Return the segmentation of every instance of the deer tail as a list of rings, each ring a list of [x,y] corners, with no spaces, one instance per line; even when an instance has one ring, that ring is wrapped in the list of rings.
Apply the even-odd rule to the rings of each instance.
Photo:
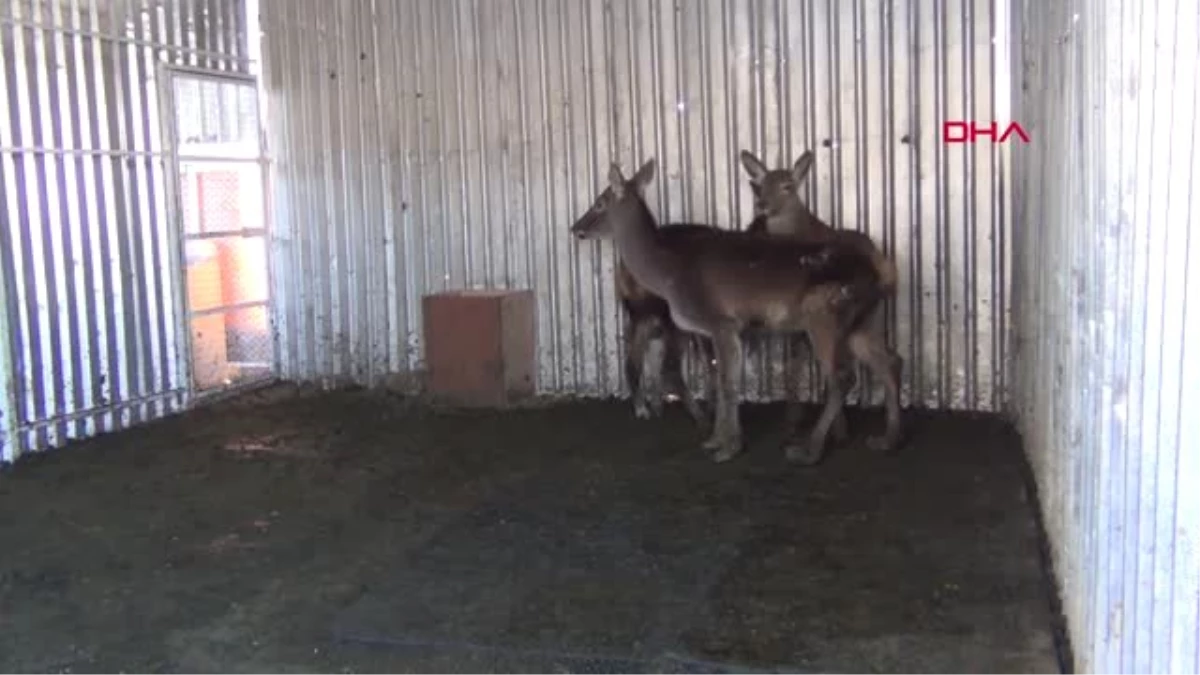
[[[886,295],[891,295],[895,293],[898,283],[898,271],[893,261],[885,255],[877,247],[872,247],[871,257],[873,265],[877,273],[880,290]]]

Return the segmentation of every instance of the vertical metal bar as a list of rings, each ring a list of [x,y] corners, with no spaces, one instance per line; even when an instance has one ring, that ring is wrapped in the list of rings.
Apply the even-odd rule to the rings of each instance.
[[[715,116],[715,99],[712,74],[715,65],[710,54],[711,26],[711,1],[704,1],[698,14],[699,51],[704,57],[702,68],[700,104],[702,111],[702,123],[704,131],[702,135],[703,161],[707,169],[704,189],[707,196],[705,216],[705,222],[716,222],[718,216],[717,193]],[[734,224],[730,226],[740,229],[740,224]]]
[[[475,283],[475,269],[472,243],[474,239],[472,232],[475,224],[470,212],[469,196],[468,143],[466,132],[466,105],[465,84],[463,70],[463,47],[464,39],[461,24],[461,13],[462,3],[457,0],[451,6],[451,38],[454,48],[455,91],[459,177],[458,185],[459,197],[459,222],[462,229],[461,253],[461,277],[459,283],[469,288]],[[482,143],[479,143],[479,153],[482,158]]]
[[[598,75],[596,63],[593,52],[594,46],[592,37],[596,27],[594,19],[596,4],[589,0],[581,13],[580,32],[583,37],[582,69],[587,76],[587,84],[584,88],[584,127],[594,132],[585,136],[583,176],[584,186],[583,199],[589,199],[597,187],[595,182],[598,159],[598,136],[610,133],[610,129],[602,129],[597,116],[597,81],[608,78]],[[596,392],[609,392],[607,379],[609,366],[606,349],[606,337],[603,307],[604,303],[603,281],[612,278],[602,273],[603,261],[597,247],[592,247],[589,258],[589,268],[592,272],[590,279],[590,302],[593,316],[602,318],[592,321],[594,373],[589,373],[589,381],[594,382]],[[573,207],[578,209],[583,201],[572,201]]]
[[[423,127],[424,113],[427,106],[425,89],[427,85],[424,71],[423,43],[422,36],[425,30],[419,9],[420,2],[412,2],[410,9],[410,25],[415,33],[412,40],[413,50],[412,64],[416,88],[416,107],[412,121],[417,143],[417,167],[415,171],[414,199],[419,199],[420,206],[418,218],[419,228],[414,228],[420,248],[421,272],[421,284],[412,291],[416,298],[431,291],[430,276],[431,265],[429,243],[431,226],[428,201],[427,178],[429,171],[427,151],[427,135]],[[415,329],[413,333],[419,344],[424,344]]]
[[[582,367],[582,329],[579,312],[582,303],[578,255],[569,248],[570,242],[563,235],[557,218],[552,217],[546,224],[550,241],[549,249],[554,262],[566,258],[568,288],[557,296],[559,301],[567,300],[570,304],[565,310],[569,324],[566,348],[570,350],[570,390],[575,393],[580,392]],[[580,62],[580,58],[567,49],[568,13],[579,5],[568,3],[558,6],[557,47],[561,78],[560,96],[567,101],[574,100],[569,65]],[[565,157],[565,180],[561,181],[565,189],[565,207],[570,210],[576,202],[575,178],[576,156],[572,133],[575,128],[573,110],[578,110],[579,106],[563,107],[562,112],[564,119],[563,150],[561,154]],[[565,363],[555,363],[560,371],[567,370]]]
[[[897,54],[895,49],[894,26],[894,5],[890,2],[882,2],[880,8],[881,50],[880,48],[882,89],[880,100],[882,104],[882,123],[880,153],[882,164],[882,240],[883,254],[893,261],[897,261],[896,229],[897,219],[897,168],[898,156],[895,123],[890,112],[896,110],[895,77]],[[897,293],[893,299],[884,303],[883,319],[885,328],[885,341],[895,346],[900,338],[896,326],[898,314],[896,304],[903,297]]]
[[[121,368],[120,345],[124,340],[124,324],[116,319],[124,313],[124,299],[117,292],[113,279],[112,268],[119,266],[119,253],[114,252],[112,244],[112,227],[116,217],[113,204],[114,176],[111,162],[98,153],[91,158],[91,183],[86,193],[94,204],[90,259],[93,263],[93,307],[97,308],[95,334],[106,338],[102,348],[93,351],[93,356],[98,362],[93,387],[94,398],[102,404],[111,404],[120,400],[125,376]],[[77,38],[76,50],[82,53],[82,63],[87,74],[85,97],[94,104],[88,117],[88,130],[85,143],[98,150],[112,149],[108,111],[109,92],[105,77],[104,44],[97,38]],[[123,414],[111,408],[98,422],[97,432],[112,430],[121,426]],[[90,3],[87,9],[86,30],[94,35],[102,31],[96,4]]]
[[[909,116],[913,128],[910,132],[912,147],[909,164],[909,223],[910,255],[909,274],[910,282],[909,305],[911,309],[912,337],[909,356],[906,361],[910,365],[913,395],[915,400],[927,403],[929,399],[925,387],[926,380],[924,373],[925,362],[923,345],[925,340],[924,321],[923,284],[922,197],[919,179],[921,171],[919,130],[922,124],[920,91],[922,80],[920,76],[920,14],[915,3],[909,3],[907,21],[909,71],[908,78],[911,111]]]
[[[185,390],[183,404],[190,400],[194,388],[191,356],[193,352],[189,303],[185,288],[188,282],[186,266],[184,262],[184,237],[183,208],[180,190],[180,169],[177,157],[179,144],[175,77],[169,67],[171,63],[165,61],[158,63],[158,118],[163,121],[160,131],[165,142],[160,144],[165,158],[164,169],[167,174],[162,191],[165,203],[165,209],[161,223],[163,246],[163,259],[167,261],[167,289],[171,310],[163,320],[168,326],[168,344],[171,348],[168,383],[171,388]]]
[[[46,290],[38,280],[45,279],[44,262],[46,258],[41,242],[42,219],[37,186],[41,174],[39,162],[45,162],[34,153],[27,153],[18,161],[17,174],[18,221],[21,225],[16,269],[21,278],[18,284],[18,296],[24,303],[22,328],[24,361],[33,377],[26,389],[26,405],[22,420],[25,424],[48,418],[46,383],[53,380],[53,365],[44,363],[49,338],[38,308],[48,311],[47,299],[38,297]],[[30,57],[33,50],[33,29],[13,27],[14,44],[14,72],[10,82],[16,85],[11,100],[16,101],[18,109],[13,137],[18,147],[36,147],[41,145],[40,133],[34,119],[31,103],[37,99],[36,78],[30,75],[36,68],[36,59]],[[31,448],[44,448],[48,441],[45,429],[40,428],[30,433],[26,442]],[[19,20],[28,19],[29,7],[19,0],[13,0],[13,17]]]
[[[319,372],[326,378],[333,379],[340,378],[342,371],[342,361],[338,337],[340,314],[337,281],[344,270],[344,262],[338,258],[336,236],[339,226],[336,201],[337,187],[334,170],[333,146],[336,142],[333,135],[335,120],[331,109],[335,94],[330,83],[338,76],[336,60],[336,39],[328,34],[337,29],[329,12],[334,6],[321,2],[313,5],[319,28],[316,34],[315,48],[329,60],[325,63],[327,71],[318,80],[317,95],[311,102],[320,109],[320,141],[318,145],[323,173],[323,190],[318,191],[323,207],[321,212],[324,217],[318,239],[320,243],[316,264],[322,265],[322,273],[327,268],[329,275],[321,291],[323,298],[322,308],[324,312],[319,329],[324,353],[322,366]]]
[[[149,351],[146,362],[148,393],[164,392],[172,388],[167,376],[171,368],[168,352],[167,324],[170,323],[168,297],[164,292],[164,285],[170,282],[170,269],[164,269],[165,261],[160,240],[162,229],[158,204],[162,193],[161,174],[162,161],[148,154],[143,154],[140,160],[141,166],[131,190],[142,227],[135,239],[144,242],[138,261],[145,276],[146,330]],[[136,102],[129,114],[136,112],[141,124],[135,124],[131,130],[132,149],[145,153],[161,150],[157,125],[157,102],[152,99],[157,91],[154,85],[154,76],[149,64],[153,63],[153,53],[149,47],[134,48],[130,63],[131,91]],[[148,42],[145,28],[148,9],[144,0],[134,0],[133,5],[133,36],[140,43]],[[170,402],[163,399],[157,399],[150,405],[152,417],[160,416],[169,410]]]
[[[435,244],[439,248],[440,268],[437,281],[439,289],[448,290],[454,282],[451,276],[453,268],[452,260],[453,238],[448,191],[448,179],[449,144],[446,118],[448,114],[444,81],[449,71],[443,48],[440,14],[447,5],[442,1],[429,6],[431,18],[430,67],[432,71],[433,100],[437,111],[434,131],[437,139],[434,153],[437,166],[435,177],[437,218],[428,231],[438,235],[430,237],[430,245]]]
[[[63,360],[69,363],[69,375],[63,394],[65,413],[93,408],[85,386],[88,368],[88,350],[85,346],[89,340],[82,324],[86,320],[87,312],[81,288],[84,284],[79,242],[83,228],[81,219],[80,188],[76,173],[82,162],[82,156],[76,153],[69,160],[65,153],[58,161],[59,221],[64,224],[60,231],[64,267],[62,273],[66,288],[66,297],[60,301],[64,330],[60,342],[63,346]],[[61,149],[78,149],[74,131],[78,114],[77,101],[70,77],[75,72],[66,48],[66,28],[62,3],[53,3],[49,9],[53,41],[54,58],[50,68],[51,98],[55,103],[54,146]],[[65,424],[66,438],[79,438],[87,435],[87,419],[81,417]]]
[[[292,108],[296,113],[296,130],[290,135],[302,144],[297,161],[308,169],[298,179],[305,180],[297,188],[300,194],[298,227],[303,236],[296,237],[301,261],[301,272],[308,280],[320,279],[320,283],[306,286],[302,306],[305,343],[305,373],[308,378],[328,377],[329,372],[329,336],[326,327],[328,300],[329,269],[324,251],[326,224],[324,206],[324,177],[325,165],[321,160],[321,149],[318,140],[321,136],[319,107],[321,83],[327,75],[324,68],[314,68],[311,77],[301,65],[301,55],[308,51],[320,55],[318,33],[320,27],[314,3],[310,0],[297,5],[297,15],[290,24],[295,28],[287,33],[289,48],[284,57],[290,84],[289,90],[298,92],[298,102]],[[286,13],[278,12],[282,22]]]
[[[68,210],[63,194],[65,181],[65,157],[60,153],[42,154],[39,181],[42,221],[42,245],[46,255],[41,273],[47,309],[48,338],[43,356],[55,365],[47,397],[47,419],[60,419],[74,407],[73,393],[77,363],[73,360],[71,307],[74,291],[69,275],[63,224]],[[35,129],[39,136],[38,147],[63,148],[61,101],[59,97],[53,23],[48,17],[50,7],[34,1],[31,5],[31,18],[44,28],[34,31],[36,98],[38,120]],[[49,447],[60,445],[68,439],[68,425],[64,420],[47,426]]]
[[[979,405],[978,367],[981,355],[977,346],[978,314],[981,308],[978,297],[978,283],[976,277],[980,272],[977,260],[977,240],[978,220],[981,215],[978,197],[977,153],[975,145],[968,145],[965,151],[963,181],[964,185],[963,216],[967,231],[964,241],[963,260],[963,327],[964,335],[962,367],[965,371],[963,398],[962,405],[968,409],[977,409]],[[968,119],[978,119],[978,111],[975,76],[977,46],[975,36],[975,27],[977,16],[974,10],[975,0],[964,3],[962,9],[963,87],[964,106]]]
[[[342,273],[335,277],[335,306],[338,310],[333,332],[340,337],[335,343],[341,364],[338,375],[352,382],[357,365],[357,299],[352,291],[354,278],[360,273],[353,248],[353,242],[358,229],[357,214],[354,208],[352,166],[347,155],[359,149],[354,147],[355,134],[350,129],[351,119],[353,98],[347,88],[356,87],[351,64],[354,60],[353,45],[348,37],[344,12],[353,5],[341,3],[330,7],[334,29],[332,38],[331,51],[335,64],[336,77],[333,81],[337,98],[328,99],[336,129],[336,135],[330,137],[329,149],[334,169],[337,205],[331,216],[331,233]]]
[[[139,108],[135,66],[131,44],[123,42],[115,45],[113,77],[116,100],[120,111],[116,126],[119,150],[122,157],[117,160],[121,184],[117,196],[121,217],[117,224],[117,233],[122,252],[123,269],[120,283],[130,309],[125,316],[127,331],[126,354],[130,388],[127,393],[131,398],[144,399],[153,391],[151,349],[148,343],[149,334],[148,304],[145,294],[145,263],[143,242],[144,230],[139,201],[139,184],[142,179],[132,152],[137,152],[137,123],[134,111]],[[111,35],[124,37],[130,33],[128,26],[128,3],[120,3],[120,10],[110,14]],[[132,423],[148,420],[148,403],[142,402],[131,408]]]
[[[379,65],[374,33],[381,18],[373,2],[359,5],[357,31],[360,48],[358,87],[359,105],[365,119],[360,126],[359,143],[363,150],[359,168],[363,186],[362,190],[364,225],[362,236],[357,245],[364,263],[359,282],[364,304],[364,324],[360,332],[360,352],[365,360],[365,384],[375,386],[387,371],[387,343],[395,340],[379,340],[373,336],[386,335],[388,327],[382,289],[385,267],[383,248],[375,244],[381,236],[386,236],[386,209],[383,198],[387,169],[387,152],[382,140],[382,109],[379,104]]]
[[[180,28],[180,12],[183,3],[177,0],[173,2],[163,2],[162,7],[164,14],[163,49],[160,59],[169,64],[183,63],[180,57],[180,48],[183,43],[183,34]]]
[[[386,251],[389,324],[393,335],[389,349],[389,367],[391,371],[407,372],[412,364],[409,342],[412,309],[408,301],[411,288],[407,280],[410,274],[408,237],[410,217],[409,200],[410,169],[409,162],[410,150],[406,133],[408,126],[406,114],[410,104],[404,99],[405,85],[402,52],[393,38],[402,34],[400,29],[401,9],[397,3],[383,3],[388,9],[388,20],[375,25],[386,27],[387,32],[376,38],[376,47],[381,50],[384,44],[388,45],[387,63],[390,71],[398,75],[383,80],[382,100],[400,101],[396,117],[391,127],[389,146],[389,180],[387,184],[388,226],[389,235]]]
[[[536,266],[534,260],[534,247],[530,244],[533,240],[533,198],[531,182],[532,171],[529,159],[529,148],[523,148],[521,153],[522,199],[522,239],[526,244],[524,252],[524,277],[519,283],[529,285],[535,284],[537,279]],[[526,105],[528,92],[525,68],[525,28],[520,9],[520,0],[513,0],[512,9],[515,31],[514,49],[515,67],[517,74],[517,95],[520,125],[520,138],[529,138],[530,127],[529,116],[530,105]],[[539,387],[548,386],[541,380],[539,371]]]
[[[170,232],[178,226],[172,217],[179,203],[172,195],[179,166],[167,150],[175,145],[163,141],[172,131],[170,108],[164,107],[163,98],[170,83],[166,72],[160,68],[169,52],[160,48],[169,43],[166,9],[151,0],[146,8],[151,14],[151,43],[157,47],[145,49],[141,64],[147,95],[144,130],[146,147],[161,159],[147,165],[151,177],[149,201],[151,218],[152,255],[158,275],[157,301],[161,303],[158,324],[160,347],[159,366],[163,391],[186,389],[189,382],[182,377],[181,359],[186,357],[188,343],[182,330],[185,320],[180,300],[185,273],[177,243]],[[168,412],[183,402],[175,399],[161,399],[166,406],[163,411]]]
[[[19,228],[10,226],[0,233],[0,351],[0,435],[0,462],[15,462],[25,449],[24,435],[19,433],[24,415],[24,401],[17,395],[17,376],[24,373],[20,335],[21,325],[18,286],[19,278],[14,259],[18,254]],[[7,223],[22,224],[18,207],[21,186],[17,179],[18,162],[12,154],[4,152],[0,154],[0,210]],[[18,61],[23,59],[23,53],[15,50],[16,40],[14,34],[21,29],[12,24],[0,24],[0,41],[14,45],[13,58],[0,61],[0,89],[7,101],[16,101],[16,87],[12,79]],[[19,117],[12,114],[12,107],[8,108],[0,119],[0,147],[17,147]],[[12,15],[12,5],[6,0],[0,0],[0,7],[6,15]]]

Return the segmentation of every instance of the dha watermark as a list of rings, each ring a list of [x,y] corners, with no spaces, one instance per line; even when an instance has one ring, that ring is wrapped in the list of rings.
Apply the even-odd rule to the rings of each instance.
[[[1030,141],[1029,135],[1019,123],[1015,121],[1009,123],[1002,129],[995,121],[985,122],[970,120],[955,120],[953,121],[944,121],[942,127],[942,138],[944,143],[952,144],[966,143],[973,144],[978,143],[981,137],[985,137],[993,143],[1002,144],[1007,142],[1014,136],[1027,145]]]

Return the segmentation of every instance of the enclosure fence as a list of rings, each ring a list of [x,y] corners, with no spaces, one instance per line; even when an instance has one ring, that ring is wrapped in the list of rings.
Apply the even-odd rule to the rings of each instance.
[[[163,142],[159,68],[164,65],[243,74],[249,70],[247,15],[242,0],[0,0],[0,87],[7,105],[0,118],[0,206],[5,227],[0,232],[0,370],[6,396],[0,411],[0,457],[10,461],[25,450],[55,447],[69,440],[134,425],[180,409],[188,392],[177,225],[169,171],[173,170]]]

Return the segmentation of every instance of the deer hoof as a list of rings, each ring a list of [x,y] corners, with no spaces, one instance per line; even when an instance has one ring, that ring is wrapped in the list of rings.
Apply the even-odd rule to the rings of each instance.
[[[741,451],[741,443],[735,440],[729,440],[718,450],[712,456],[714,463],[722,463],[730,461],[738,455]]]
[[[832,439],[837,443],[845,443],[849,438],[849,434],[847,424],[844,418],[839,418],[839,420],[832,425],[831,430]]]
[[[894,437],[885,434],[880,436],[873,436],[867,439],[866,443],[868,448],[872,451],[876,452],[887,453],[893,452],[896,448],[898,444]]]
[[[822,447],[810,441],[793,441],[787,445],[785,451],[786,459],[790,462],[804,466],[813,466],[819,463],[823,456]]]
[[[649,415],[656,418],[662,416],[664,409],[664,403],[661,397],[649,402]]]
[[[644,401],[639,401],[634,404],[635,413],[635,417],[639,419],[649,419],[651,416],[651,410]]]

